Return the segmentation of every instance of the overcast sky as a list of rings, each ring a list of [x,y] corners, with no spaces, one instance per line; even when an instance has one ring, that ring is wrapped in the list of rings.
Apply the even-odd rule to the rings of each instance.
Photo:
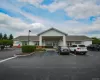
[[[31,34],[32,35],[36,34],[52,27],[53,27],[60,30],[65,32],[69,34],[70,35],[83,35],[100,37],[100,0],[0,0],[0,33],[5,33],[10,34],[12,33],[15,37],[21,35],[27,35],[29,29],[32,31]]]

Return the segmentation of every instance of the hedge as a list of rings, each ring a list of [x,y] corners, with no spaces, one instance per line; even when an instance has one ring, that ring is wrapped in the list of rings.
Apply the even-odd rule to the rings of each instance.
[[[91,38],[93,39],[92,42],[94,44],[100,44],[100,39],[96,38]]]
[[[37,46],[26,45],[21,47],[22,48],[22,52],[25,53],[30,53],[35,51],[36,47]]]
[[[12,47],[13,43],[13,40],[6,40],[2,39],[4,40],[0,40],[0,45],[11,45]]]

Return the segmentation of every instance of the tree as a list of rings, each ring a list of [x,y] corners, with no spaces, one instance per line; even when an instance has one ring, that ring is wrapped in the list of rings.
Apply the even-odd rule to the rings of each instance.
[[[9,36],[9,40],[12,40],[13,39],[13,35],[11,33]]]
[[[91,38],[93,39],[92,42],[94,44],[100,44],[100,39],[99,39],[95,37]]]
[[[0,39],[0,45],[4,44],[3,43],[2,39],[1,41]]]
[[[3,39],[7,39],[7,34],[4,34]]]
[[[12,46],[13,44],[13,40],[9,40],[3,39],[4,40],[0,40],[1,42],[0,43],[1,43],[6,46],[8,45]]]
[[[3,45],[7,46],[9,41],[5,39],[2,40],[3,44]]]
[[[0,39],[4,38],[3,37],[1,32],[0,35]]]
[[[8,40],[8,46],[9,44],[11,48],[13,45],[13,40]]]

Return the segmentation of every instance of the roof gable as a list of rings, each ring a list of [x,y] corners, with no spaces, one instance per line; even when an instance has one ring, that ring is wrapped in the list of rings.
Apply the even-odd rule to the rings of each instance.
[[[50,28],[50,29],[44,31],[36,35],[38,35],[38,36],[51,30],[57,31],[58,32],[67,36],[67,34],[59,30],[54,28]]]

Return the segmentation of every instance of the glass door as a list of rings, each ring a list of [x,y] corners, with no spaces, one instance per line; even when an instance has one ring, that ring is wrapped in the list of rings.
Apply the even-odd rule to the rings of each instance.
[[[57,48],[58,44],[58,41],[54,41],[53,43],[53,47],[56,48]]]
[[[52,46],[52,42],[51,41],[47,41],[45,42],[46,46]]]

